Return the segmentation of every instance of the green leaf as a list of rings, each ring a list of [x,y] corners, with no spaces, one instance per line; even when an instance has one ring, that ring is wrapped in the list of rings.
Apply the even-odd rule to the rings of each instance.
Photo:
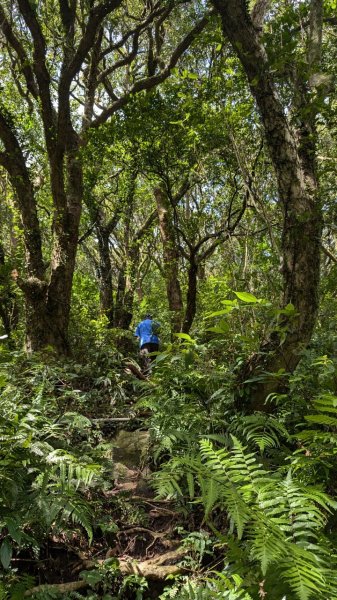
[[[81,579],[82,579],[87,582],[90,587],[96,587],[94,586],[101,582],[104,577],[104,573],[97,571],[99,570],[94,570],[92,571],[82,571],[80,574]]]
[[[229,327],[228,325],[224,325],[222,324],[217,326],[211,327],[206,329],[206,331],[215,333],[222,334],[228,333]]]
[[[332,427],[337,427],[337,419],[333,417],[331,417],[327,415],[305,415],[305,420],[309,422]]]
[[[234,293],[238,298],[244,302],[249,303],[257,303],[260,301],[254,295],[248,292],[238,292],[234,291]]]
[[[12,546],[8,539],[6,537],[1,544],[0,553],[0,560],[4,568],[4,569],[8,569],[9,567],[12,555]]]
[[[191,338],[188,334],[184,333],[177,333],[175,334],[174,334],[177,338],[185,340],[193,344],[195,344],[196,343],[194,339]]]
[[[225,315],[229,313],[233,310],[233,307],[227,307],[227,308],[217,311],[210,313],[205,316],[206,319],[211,318],[213,317]]]

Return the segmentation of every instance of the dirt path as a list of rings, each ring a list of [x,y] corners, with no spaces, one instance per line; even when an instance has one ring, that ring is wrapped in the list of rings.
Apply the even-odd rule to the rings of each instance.
[[[135,431],[120,430],[108,441],[113,443],[113,466],[114,486],[103,493],[105,523],[100,523],[96,529],[93,542],[90,547],[80,539],[75,539],[71,549],[68,541],[58,538],[49,546],[49,556],[53,560],[39,570],[39,577],[44,583],[27,591],[25,595],[30,596],[37,592],[58,592],[65,595],[72,591],[84,590],[88,585],[88,579],[80,575],[83,571],[94,570],[103,566],[113,559],[117,559],[121,576],[132,574],[145,577],[149,587],[146,598],[157,598],[167,584],[166,577],[184,572],[178,563],[186,553],[186,549],[181,547],[181,539],[176,532],[176,528],[182,519],[182,515],[172,502],[156,500],[150,485],[151,472],[147,465],[149,449],[149,433],[145,430],[139,429]]]

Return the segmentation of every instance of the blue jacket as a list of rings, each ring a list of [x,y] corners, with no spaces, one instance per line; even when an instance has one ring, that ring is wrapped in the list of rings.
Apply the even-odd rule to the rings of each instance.
[[[153,320],[149,319],[145,319],[138,324],[134,335],[140,338],[140,348],[146,343],[155,343],[159,344],[159,339],[157,335],[153,334],[152,329]]]

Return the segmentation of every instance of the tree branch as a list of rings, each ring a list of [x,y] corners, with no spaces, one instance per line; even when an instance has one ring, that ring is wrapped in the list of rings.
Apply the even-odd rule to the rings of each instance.
[[[73,27],[75,19],[75,10],[76,1],[72,2],[72,6],[69,5],[68,0],[59,0],[59,4],[60,12],[62,23],[66,33]]]
[[[132,44],[132,49],[129,54],[101,72],[98,78],[97,82],[102,83],[106,77],[110,75],[120,67],[125,66],[129,64],[134,60],[137,55],[139,46],[139,40],[140,32],[137,32],[134,36]]]
[[[328,257],[336,264],[337,264],[337,258],[327,247],[323,245],[323,242],[321,245],[321,248],[324,254]]]
[[[93,44],[99,27],[106,16],[118,8],[123,0],[106,0],[95,7],[91,9],[89,18],[86,29],[72,60],[66,69],[63,75],[64,80],[62,85],[66,86],[70,85],[71,81],[78,72],[84,60],[88,54]]]
[[[26,24],[33,38],[34,50],[34,71],[38,85],[42,108],[42,115],[47,146],[49,155],[52,153],[53,145],[53,135],[55,122],[54,117],[54,111],[51,99],[50,90],[50,75],[47,69],[45,60],[46,48],[46,42],[39,24],[36,17],[31,3],[27,0],[18,0],[18,4]]]
[[[323,10],[323,4],[322,0],[311,0],[310,21],[309,37],[308,48],[308,57],[309,69],[314,70],[319,64],[321,59],[322,43]]]
[[[33,187],[25,161],[23,153],[11,124],[9,116],[5,112],[0,110],[0,136],[5,148],[5,152],[0,152],[0,163],[8,171],[13,188],[16,193],[16,201],[19,208],[24,229],[24,237],[27,254],[27,266],[28,272],[31,276],[42,279],[44,275],[44,266],[42,252],[41,236]]]
[[[27,89],[33,96],[36,99],[38,95],[38,91],[34,77],[34,74],[27,55],[24,48],[19,40],[14,33],[10,23],[8,20],[2,7],[0,5],[0,12],[1,28],[8,43],[13,49],[16,53],[19,59],[22,72],[26,81]]]
[[[220,236],[198,257],[197,264],[199,264],[208,258],[208,257],[212,255],[216,248],[222,243],[230,238],[231,234],[227,232],[225,237]]]
[[[90,10],[88,22],[85,31],[76,51],[74,52],[65,53],[65,56],[61,71],[58,93],[58,122],[57,127],[59,144],[63,147],[70,142],[67,133],[71,133],[72,137],[75,133],[72,126],[70,112],[70,87],[74,78],[79,71],[84,61],[94,44],[98,29],[106,16],[120,6],[122,0],[106,0]]]
[[[132,86],[130,90],[117,100],[109,107],[102,111],[101,115],[96,120],[92,122],[91,127],[97,127],[108,120],[116,111],[126,105],[132,95],[140,91],[151,89],[166,80],[182,55],[189,47],[209,22],[210,16],[215,13],[211,11],[203,17],[178,45],[172,54],[170,59],[166,67],[156,75],[144,78],[138,81]]]
[[[92,119],[93,112],[95,99],[95,91],[97,86],[98,76],[99,55],[101,47],[103,35],[103,28],[101,28],[98,35],[95,43],[93,47],[92,52],[90,66],[88,76],[87,78],[86,93],[84,108],[84,112],[82,124],[82,129],[85,129],[90,123]]]
[[[155,208],[143,224],[138,230],[135,237],[135,242],[140,241],[154,221],[156,220],[158,214],[156,209]]]
[[[167,17],[173,9],[175,5],[171,2],[166,9],[162,7],[158,8],[159,4],[158,2],[152,12],[145,20],[136,27],[129,31],[119,40],[115,43],[110,45],[102,51],[100,58],[103,58],[112,52],[122,47],[127,41],[131,37],[138,34],[138,35],[150,25],[156,17],[161,16]]]
[[[254,26],[257,31],[262,31],[263,27],[264,18],[271,5],[271,0],[257,0],[251,12],[251,18]]]

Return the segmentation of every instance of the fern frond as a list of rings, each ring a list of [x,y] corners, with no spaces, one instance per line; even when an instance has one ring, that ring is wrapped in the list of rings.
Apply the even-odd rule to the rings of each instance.
[[[170,499],[177,498],[183,498],[183,492],[178,482],[180,481],[181,475],[177,473],[174,473],[170,470],[164,470],[160,472],[153,475],[152,481],[152,485],[156,493],[156,498],[160,499],[163,498]]]
[[[223,489],[224,501],[230,520],[231,525],[230,532],[234,531],[234,526],[236,527],[237,531],[238,538],[241,539],[246,525],[251,519],[251,512],[247,504],[235,486],[231,485]]]
[[[329,415],[322,414],[318,414],[316,415],[307,415],[305,416],[305,420],[311,423],[331,427],[337,427],[337,418],[329,416]]]
[[[313,494],[312,489],[307,495],[295,482],[294,484],[290,471],[288,476],[280,485],[280,489],[288,511],[289,517],[289,531],[294,539],[300,540],[307,540],[311,538],[315,539],[319,530],[323,528],[326,522],[326,515],[320,510],[319,505],[326,507],[326,500],[320,498],[320,494]],[[313,496],[316,501],[311,501]]]
[[[254,491],[256,494],[262,485],[270,482],[270,476],[265,469],[263,469],[262,465],[258,463],[254,453],[245,453],[246,448],[241,443],[235,436],[231,436],[233,442],[232,455],[229,466],[230,476],[233,481],[243,484],[250,484],[250,486],[246,488],[248,494]]]
[[[255,518],[254,523],[250,526],[248,534],[251,541],[251,551],[250,549],[251,559],[260,561],[262,574],[265,576],[269,565],[274,563],[278,563],[280,559],[284,557],[287,552],[286,536],[278,526],[270,521],[262,518]]]
[[[221,495],[222,489],[219,483],[215,478],[205,478],[200,474],[198,474],[198,480],[201,492],[201,502],[203,503],[205,512],[205,517],[208,518],[211,512],[214,508],[218,500]]]
[[[256,414],[240,417],[231,424],[230,431],[235,431],[235,435],[240,437],[242,436],[247,442],[251,442],[258,447],[262,454],[266,448],[275,448],[280,447],[281,439],[288,439],[289,435],[283,424],[277,419],[271,415],[267,415],[260,413]]]
[[[67,499],[66,503],[63,509],[62,513],[63,519],[68,520],[70,516],[73,523],[81,525],[85,530],[88,536],[89,540],[89,544],[91,544],[93,536],[92,525],[92,512],[90,507],[88,503],[78,497],[74,496],[74,497]]]
[[[313,405],[316,410],[321,412],[325,412],[337,414],[337,397],[330,394],[323,394],[314,399]]]
[[[281,578],[286,582],[296,595],[299,600],[308,600],[313,597],[316,598],[326,591],[325,581],[321,570],[314,555],[296,545],[293,544],[288,546],[289,552],[289,556],[284,560],[280,562],[281,569],[280,572]]]
[[[248,506],[242,494],[239,490],[237,484],[240,480],[234,464],[233,459],[228,451],[223,449],[216,451],[209,440],[203,440],[200,442],[201,452],[201,456],[204,462],[205,471],[202,474],[198,473],[198,478],[201,489],[202,495],[201,499],[205,507],[205,513],[207,517],[218,499],[221,497],[221,504],[225,506],[229,516],[232,532],[236,527],[239,540],[242,537],[246,523],[250,520],[251,514]],[[250,458],[248,455],[248,462]]]

